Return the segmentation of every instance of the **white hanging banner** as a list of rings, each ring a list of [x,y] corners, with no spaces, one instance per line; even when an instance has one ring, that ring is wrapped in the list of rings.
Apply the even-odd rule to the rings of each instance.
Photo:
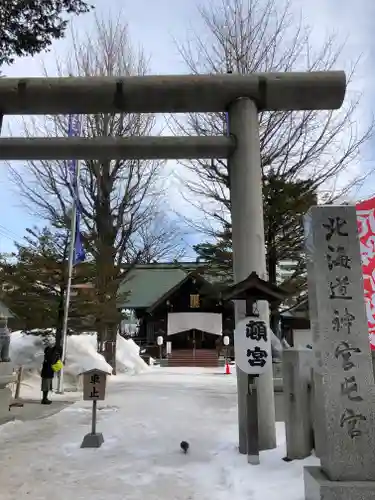
[[[168,329],[167,334],[171,335],[194,329],[209,333],[216,335],[222,335],[222,315],[218,313],[205,313],[196,312],[192,313],[168,313]]]
[[[234,334],[235,360],[238,367],[244,372],[248,374],[256,375],[264,373],[272,362],[271,347],[271,331],[268,325],[258,317],[247,317],[237,323]]]

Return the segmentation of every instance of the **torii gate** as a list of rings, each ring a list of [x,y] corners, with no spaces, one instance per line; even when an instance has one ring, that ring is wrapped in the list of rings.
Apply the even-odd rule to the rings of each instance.
[[[228,158],[230,175],[234,281],[240,282],[255,271],[261,279],[266,279],[266,268],[264,236],[258,112],[265,111],[329,110],[341,108],[346,89],[345,72],[280,73],[193,75],[114,77],[18,78],[0,78],[0,128],[3,115],[37,115],[119,113],[161,113],[228,112],[230,136],[193,137],[61,138],[0,138],[0,160],[97,159],[185,159]],[[259,443],[261,450],[276,448],[273,378],[271,370],[258,378],[258,405]],[[246,454],[247,440],[246,408],[247,376],[243,372],[238,372],[239,452]],[[238,303],[236,307],[236,323],[245,316],[245,312]],[[268,309],[265,305],[260,313],[268,323]]]

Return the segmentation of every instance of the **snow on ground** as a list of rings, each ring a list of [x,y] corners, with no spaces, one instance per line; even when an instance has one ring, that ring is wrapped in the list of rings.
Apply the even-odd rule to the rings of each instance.
[[[16,367],[24,366],[24,378],[21,393],[21,397],[34,397],[36,392],[38,399],[40,394],[40,378],[39,374],[44,355],[44,346],[41,336],[23,334],[21,331],[12,332],[10,348],[11,359]],[[68,336],[66,362],[64,372],[65,388],[72,390],[80,389],[79,374],[86,370],[97,368],[111,373],[112,369],[106,362],[103,356],[96,351],[96,334],[82,334]],[[117,353],[116,360],[118,372],[136,374],[147,372],[150,368],[139,355],[139,347],[131,340],[127,340],[117,335]]]
[[[39,401],[41,397],[41,380],[40,375],[37,371],[31,370],[33,371],[28,371],[22,381],[20,393],[20,398],[24,401]],[[82,392],[80,387],[71,383],[64,383],[64,394],[57,394],[56,392],[50,393],[49,398],[53,401],[55,400],[65,402],[77,401],[82,399]],[[13,395],[15,394],[16,386],[16,382],[9,385]],[[57,387],[57,378],[55,377],[53,384],[55,390]]]
[[[105,441],[101,449],[81,449],[80,445],[85,434],[90,431],[91,403],[82,401],[47,419],[24,423],[16,422],[0,426],[0,479],[2,500],[17,500],[21,498],[65,500],[74,497],[80,500],[213,500],[304,500],[302,466],[318,462],[315,458],[287,463],[281,460],[285,453],[283,424],[278,424],[278,449],[261,453],[261,466],[252,466],[237,452],[237,424],[235,375],[226,377],[219,369],[184,369],[155,367],[152,371],[138,376],[119,375],[110,379],[106,401],[98,404],[98,431],[103,433]],[[178,447],[181,440],[189,441],[191,448],[189,455],[183,455]]]

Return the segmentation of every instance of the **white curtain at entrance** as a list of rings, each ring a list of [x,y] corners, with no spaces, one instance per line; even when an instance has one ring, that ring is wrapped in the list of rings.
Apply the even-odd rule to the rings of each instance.
[[[203,313],[196,312],[192,313],[168,313],[168,329],[167,334],[172,335],[181,332],[193,329],[199,330],[216,335],[221,336],[222,334],[222,315],[217,313]]]

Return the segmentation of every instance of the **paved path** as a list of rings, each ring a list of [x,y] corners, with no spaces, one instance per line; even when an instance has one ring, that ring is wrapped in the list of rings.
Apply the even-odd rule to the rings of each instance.
[[[290,466],[282,461],[284,450],[276,450],[269,455],[273,462],[256,469],[249,468],[245,458],[237,453],[237,423],[235,379],[210,375],[194,378],[169,372],[166,376],[157,373],[115,380],[110,384],[107,400],[98,404],[98,431],[103,433],[105,442],[99,450],[80,449],[83,436],[90,431],[91,415],[91,403],[81,401],[74,405],[58,401],[46,409],[38,403],[29,402],[25,407],[23,419],[31,421],[10,423],[0,427],[0,468],[1,500],[44,500],[48,498],[63,500],[73,497],[79,500],[208,500],[276,499],[268,479],[271,467],[287,489],[289,479],[286,468]],[[182,439],[191,442],[190,454],[184,456],[178,446]],[[261,495],[254,491],[257,478],[263,483]],[[43,418],[65,406],[64,410],[48,418]],[[289,500],[300,500],[292,495]]]
[[[73,403],[70,401],[65,401],[60,399],[54,402],[50,405],[41,405],[40,401],[27,399],[20,401],[25,405],[22,407],[17,407],[15,406],[11,407],[9,414],[9,420],[15,420],[28,421],[46,418],[58,413],[65,408]]]

